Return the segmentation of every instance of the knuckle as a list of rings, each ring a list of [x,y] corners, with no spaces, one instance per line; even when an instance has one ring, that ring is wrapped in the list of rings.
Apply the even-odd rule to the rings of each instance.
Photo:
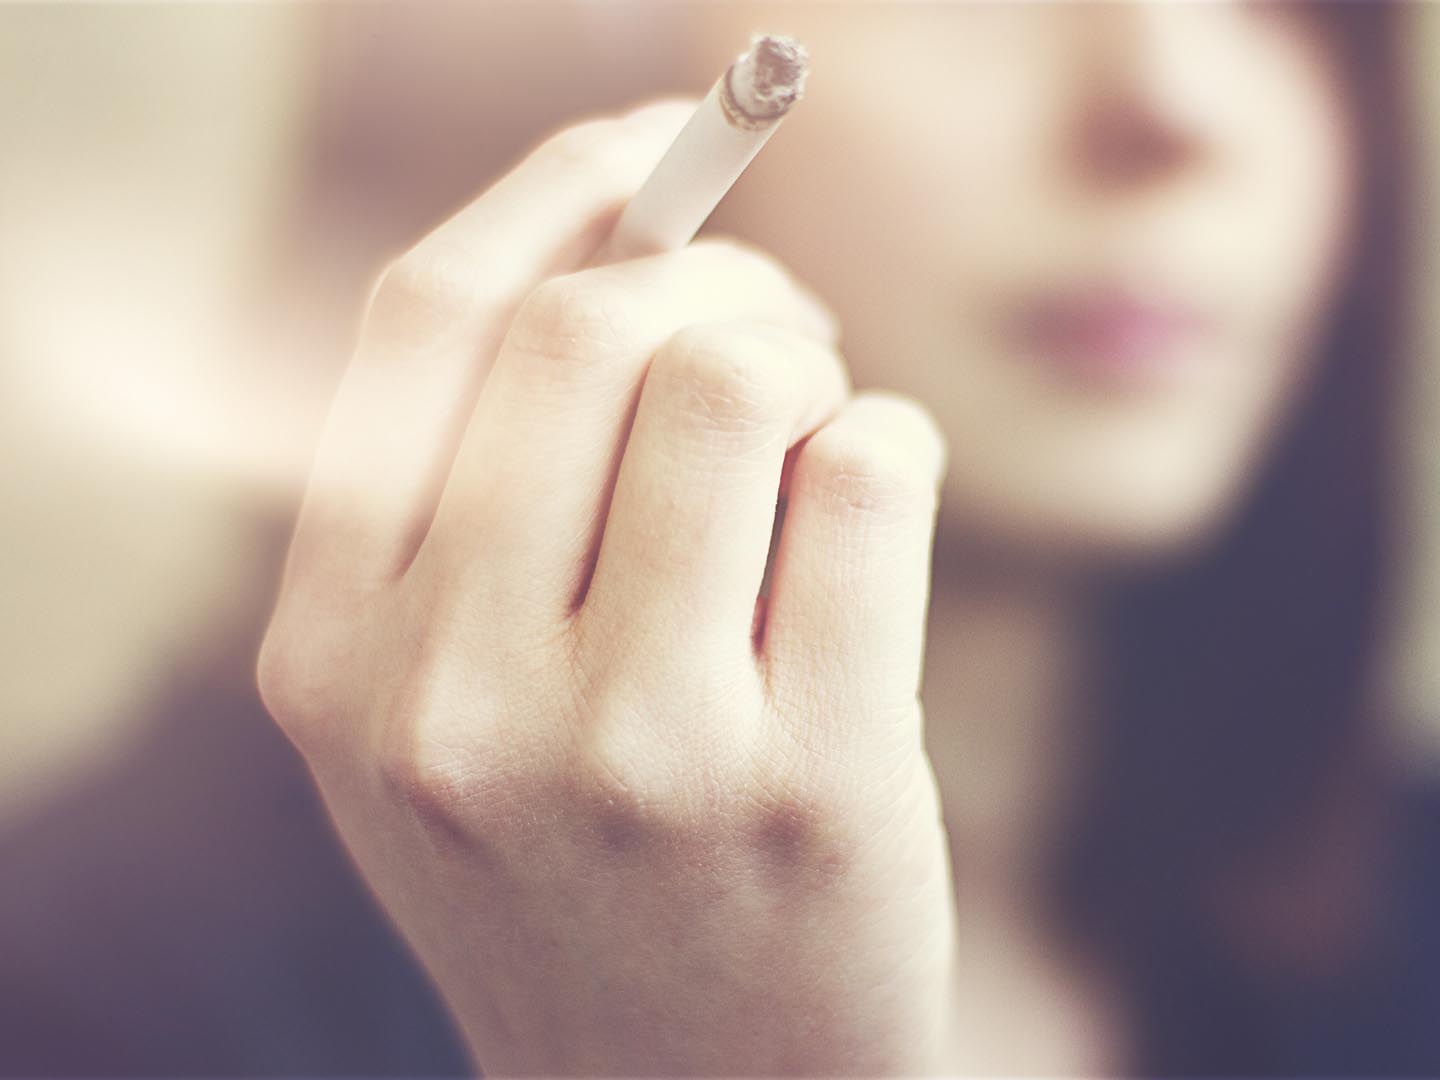
[[[839,320],[835,310],[785,264],[765,250],[746,240],[724,235],[712,235],[692,242],[689,246],[700,258],[717,259],[738,277],[742,276],[776,298],[787,301],[803,314],[805,323],[833,339],[839,335]]]
[[[425,832],[440,837],[469,837],[515,797],[524,784],[527,765],[536,755],[532,741],[519,737],[496,738],[495,702],[483,686],[454,667],[463,662],[441,649],[426,649],[427,655],[411,663],[384,700],[372,747],[372,762],[382,793],[391,803],[406,809]]]
[[[368,694],[364,707],[371,715],[364,747],[366,772],[380,800],[401,810],[423,835],[438,843],[459,845],[468,851],[486,851],[489,843],[513,840],[527,821],[533,823],[537,791],[548,778],[565,742],[564,725],[544,722],[573,709],[566,686],[555,678],[554,658],[523,647],[510,649],[503,664],[497,664],[490,645],[480,643],[468,633],[455,634],[457,615],[442,606],[430,609],[433,616],[399,654],[399,669],[381,684],[381,692]]]
[[[608,849],[623,851],[649,845],[677,832],[682,826],[681,801],[671,782],[664,779],[663,770],[650,755],[634,753],[634,747],[613,736],[587,739],[582,759],[575,771],[578,801],[599,842]]]
[[[651,96],[634,105],[618,117],[618,122],[628,130],[648,131],[653,125],[662,124],[668,129],[689,119],[703,100],[696,94],[666,93]]]
[[[928,512],[938,497],[932,480],[921,463],[885,435],[832,425],[821,429],[807,441],[794,466],[799,485],[838,511],[866,515],[883,515]]]
[[[716,810],[739,803],[750,781],[743,747],[710,724],[700,733],[676,733],[672,724],[659,729],[636,716],[624,718],[611,711],[607,716],[594,718],[578,740],[571,773],[575,795],[604,844],[618,848],[632,848],[643,844],[703,841],[717,826]]]
[[[394,259],[381,271],[372,290],[367,316],[367,330],[387,337],[396,336],[407,330],[416,329],[426,332],[452,325],[469,313],[487,309],[494,301],[486,292],[485,275],[478,273],[466,254],[446,247],[436,239],[423,242]]]
[[[619,153],[629,136],[622,121],[610,118],[598,118],[580,122],[564,128],[545,138],[535,149],[535,155],[549,160],[563,167],[594,167],[603,165]]]
[[[897,391],[870,390],[865,394],[872,404],[882,404],[895,413],[897,425],[914,434],[916,441],[924,447],[923,460],[938,462],[942,472],[948,456],[948,443],[943,427],[932,411],[917,398]]]
[[[766,272],[789,278],[791,274],[780,261],[768,251],[754,242],[734,234],[712,233],[696,239],[689,246],[698,252],[711,254],[716,257],[732,259],[749,263],[761,268]]]
[[[857,845],[848,824],[852,815],[842,785],[833,778],[813,775],[815,771],[777,770],[762,779],[755,787],[747,820],[748,839],[751,847],[777,866],[819,869],[828,873],[841,873],[849,866]]]
[[[617,354],[640,335],[641,315],[637,303],[628,291],[585,271],[548,279],[532,290],[522,301],[508,333],[508,344],[528,357],[538,357],[550,363],[569,365]]]
[[[467,810],[475,797],[475,775],[469,759],[454,749],[421,736],[418,731],[410,730],[403,736],[393,736],[385,741],[377,762],[380,782],[389,799],[409,811],[427,832],[456,836],[467,834]],[[394,730],[404,730],[400,724]]]
[[[722,235],[709,235],[692,241],[689,247],[697,256],[737,263],[745,274],[766,279],[781,291],[804,291],[792,272],[772,254],[750,241],[734,236]]]
[[[282,731],[309,757],[320,748],[321,737],[332,725],[327,721],[337,706],[331,680],[327,675],[325,666],[309,643],[297,640],[293,634],[273,623],[261,642],[255,662],[255,684],[262,704]]]
[[[263,639],[256,659],[255,680],[260,699],[267,711],[283,726],[286,718],[294,712],[294,702],[306,696],[299,669],[290,650],[281,646],[276,632],[272,629]]]
[[[760,341],[755,335],[721,325],[699,324],[680,329],[656,358],[656,369],[667,391],[689,415],[708,428],[745,431],[768,426],[780,417],[794,392],[792,370],[773,355],[774,348]]]
[[[817,294],[790,266],[766,249],[747,239],[727,234],[709,234],[704,237],[694,240],[689,246],[705,256],[735,262],[743,272],[753,277],[758,276],[781,292],[792,295],[810,305],[820,307],[833,317],[834,313]]]
[[[407,811],[425,833],[441,838],[468,839],[505,804],[508,771],[482,740],[458,728],[451,717],[435,711],[414,709],[393,712],[383,725],[375,761],[377,777],[387,800]]]

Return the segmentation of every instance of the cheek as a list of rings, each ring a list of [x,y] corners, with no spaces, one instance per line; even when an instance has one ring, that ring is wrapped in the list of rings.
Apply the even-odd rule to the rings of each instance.
[[[1244,174],[1240,176],[1233,222],[1226,231],[1237,271],[1235,300],[1243,315],[1239,348],[1251,350],[1256,377],[1249,381],[1253,394],[1275,398],[1272,409],[1281,409],[1295,384],[1306,376],[1305,361],[1317,352],[1354,238],[1356,190],[1356,152],[1335,91],[1324,85],[1318,72],[1302,68],[1276,77],[1247,119]]]
[[[1356,186],[1354,146],[1336,89],[1325,82],[1324,68],[1302,53],[1281,51],[1273,64],[1256,68],[1263,73],[1233,138],[1229,196],[1216,198],[1211,245],[1213,266],[1228,268],[1229,300],[1235,313],[1232,335],[1218,342],[1213,370],[1173,406],[1175,425],[1170,448],[1176,474],[1190,479],[1192,506],[1176,508],[1202,524],[1211,524],[1245,491],[1292,409],[1300,403],[1331,328],[1330,316],[1354,239]]]
[[[846,7],[843,27],[819,13],[802,30],[816,41],[811,52],[831,60],[812,72],[805,105],[752,165],[730,201],[749,232],[764,236],[844,314],[847,354],[858,382],[910,389],[932,384],[934,333],[948,333],[971,284],[965,268],[993,268],[1006,260],[1016,177],[1034,177],[1045,144],[1039,115],[1064,98],[1036,72],[1060,71],[1044,59],[1050,45],[1034,13],[987,6],[907,5],[903,19],[882,4]],[[794,189],[796,176],[806,178],[803,198],[763,196]],[[876,64],[884,66],[884,76],[847,77],[848,73]]]

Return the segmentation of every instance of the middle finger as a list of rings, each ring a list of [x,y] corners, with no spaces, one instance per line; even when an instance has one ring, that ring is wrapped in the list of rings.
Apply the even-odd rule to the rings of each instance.
[[[552,279],[531,293],[514,320],[473,412],[433,524],[412,569],[446,585],[482,591],[485,605],[500,604],[513,613],[527,611],[550,622],[571,616],[587,584],[640,389],[653,354],[672,334],[691,323],[741,320],[779,325],[833,343],[839,336],[833,317],[778,264],[747,246],[726,240],[699,240],[680,250],[584,270]]]

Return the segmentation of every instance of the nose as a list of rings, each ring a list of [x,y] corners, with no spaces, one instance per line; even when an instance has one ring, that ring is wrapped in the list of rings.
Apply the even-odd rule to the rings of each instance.
[[[1221,151],[1233,103],[1227,100],[1227,68],[1222,21],[1234,4],[1143,2],[1081,6],[1072,14],[1084,23],[1079,32],[1089,40],[1078,52],[1073,117],[1073,164],[1082,177],[1099,188],[1132,190],[1210,165]]]

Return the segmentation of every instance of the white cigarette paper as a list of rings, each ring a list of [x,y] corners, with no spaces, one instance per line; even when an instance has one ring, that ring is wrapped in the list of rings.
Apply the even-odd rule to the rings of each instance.
[[[605,262],[678,249],[688,243],[802,95],[809,62],[808,51],[795,39],[776,35],[755,36],[750,47],[717,80],[650,175],[629,202],[595,261]]]

